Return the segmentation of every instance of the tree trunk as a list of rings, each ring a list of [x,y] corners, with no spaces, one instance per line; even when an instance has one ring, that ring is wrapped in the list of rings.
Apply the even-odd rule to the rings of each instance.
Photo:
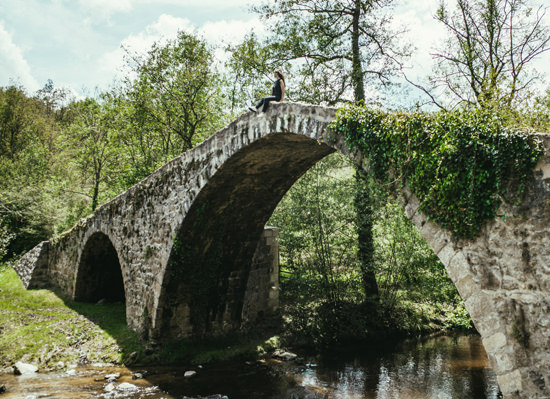
[[[365,296],[367,302],[378,302],[379,298],[379,294],[378,287],[375,275],[374,262],[374,254],[373,235],[372,231],[374,219],[374,197],[369,187],[369,176],[358,166],[355,173],[357,184],[357,189],[354,203],[356,211],[356,225],[358,236],[358,259],[360,264]]]
[[[360,51],[359,42],[360,32],[359,25],[361,14],[361,0],[355,0],[355,7],[353,15],[352,28],[352,82],[354,89],[355,102],[365,101],[364,85],[361,56]]]
[[[359,167],[356,168],[357,189],[354,202],[356,214],[356,227],[358,234],[358,259],[360,264],[363,285],[366,301],[379,301],[379,296],[378,286],[375,275],[374,264],[374,252],[372,228],[373,227],[374,199],[369,188],[369,179],[366,173]],[[353,15],[352,28],[352,79],[354,90],[355,102],[365,102],[365,97],[362,64],[359,43],[359,38],[360,34],[359,25],[362,10],[360,0],[355,0],[355,7]]]

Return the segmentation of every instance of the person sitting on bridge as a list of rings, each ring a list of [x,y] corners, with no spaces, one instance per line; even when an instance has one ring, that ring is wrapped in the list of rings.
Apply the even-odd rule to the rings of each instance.
[[[269,102],[273,101],[282,102],[284,98],[285,92],[285,81],[283,73],[278,68],[274,72],[275,81],[272,90],[272,96],[263,97],[255,106],[249,106],[249,109],[254,112],[257,112],[261,106],[264,113],[268,108]]]

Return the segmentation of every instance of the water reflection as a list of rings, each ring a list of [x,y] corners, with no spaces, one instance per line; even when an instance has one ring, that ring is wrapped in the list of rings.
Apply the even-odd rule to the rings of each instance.
[[[364,348],[351,352],[331,353],[320,358],[318,364],[309,364],[299,373],[300,383],[305,386],[323,386],[327,392],[327,398],[362,398],[383,399],[406,398],[436,398],[440,399],[461,398],[496,399],[499,392],[495,375],[489,367],[487,357],[479,337],[475,336],[453,338],[442,337],[419,341],[409,341],[396,345],[381,346]]]
[[[231,399],[273,399],[328,398],[425,399],[429,398],[446,399],[497,399],[499,391],[494,373],[489,368],[487,358],[479,337],[473,336],[456,338],[442,337],[423,340],[380,344],[342,349],[309,358],[297,363],[276,363],[269,366],[239,362],[206,366],[197,370],[197,375],[190,379],[183,376],[188,368],[172,367],[149,368],[149,375],[144,379],[132,380],[132,370],[121,368],[80,368],[72,376],[65,373],[40,374],[30,377],[16,377],[9,375],[0,375],[0,385],[5,384],[9,391],[1,398],[94,398],[177,399],[218,394],[226,395]],[[130,383],[136,386],[136,390],[105,392],[106,382],[97,377],[119,371],[122,375],[115,385]]]

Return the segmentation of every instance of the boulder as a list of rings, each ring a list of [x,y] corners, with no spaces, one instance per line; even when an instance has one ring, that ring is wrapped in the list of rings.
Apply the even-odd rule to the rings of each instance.
[[[19,375],[32,374],[38,372],[38,367],[37,367],[33,365],[20,362],[18,362],[14,365],[13,369],[14,375]]]
[[[115,390],[115,385],[113,383],[109,383],[104,387],[104,391],[107,392],[111,392]]]
[[[273,358],[285,361],[291,361],[296,359],[297,355],[296,354],[278,349],[272,355]]]
[[[119,377],[120,379],[121,374],[119,373],[113,373],[105,375],[104,379],[108,381],[109,382],[115,382]]]

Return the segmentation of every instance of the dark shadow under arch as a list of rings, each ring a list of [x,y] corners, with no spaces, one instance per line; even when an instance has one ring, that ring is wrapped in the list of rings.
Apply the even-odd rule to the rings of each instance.
[[[276,133],[262,138],[239,151],[224,163],[195,199],[178,232],[165,274],[156,317],[155,331],[163,335],[159,338],[168,340],[185,336],[219,332],[239,326],[250,264],[265,224],[284,195],[297,180],[318,161],[336,150],[328,145],[298,134]]]
[[[117,253],[108,236],[102,233],[94,233],[87,241],[81,256],[78,271],[77,280],[75,285],[74,300],[84,302],[96,302],[100,300],[105,300],[109,302],[125,302],[125,292],[121,268]]]

